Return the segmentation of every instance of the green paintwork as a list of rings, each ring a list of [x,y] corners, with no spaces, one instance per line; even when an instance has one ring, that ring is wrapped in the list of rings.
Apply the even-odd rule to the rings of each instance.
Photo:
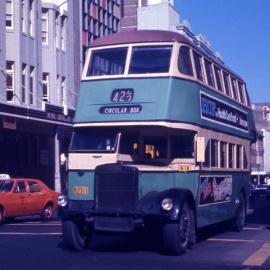
[[[74,121],[75,123],[100,122],[135,121],[168,121],[189,123],[215,129],[248,139],[254,140],[254,126],[253,115],[251,110],[237,103],[215,91],[209,89],[197,83],[191,81],[183,80],[172,77],[166,78],[125,79],[90,81],[82,81],[81,86],[77,109]],[[200,91],[201,91],[228,104],[244,111],[248,114],[249,133],[201,118],[200,103]],[[128,114],[101,114],[99,111],[102,106],[124,106],[127,105],[141,105],[142,109],[140,113]],[[113,89],[119,89],[134,88],[134,99],[130,102],[111,102],[111,94]]]
[[[139,198],[141,198],[151,191],[161,192],[171,188],[184,188],[190,190],[192,193],[195,201],[197,214],[197,226],[201,227],[235,217],[236,206],[235,201],[241,189],[245,190],[246,198],[248,201],[248,190],[247,190],[249,178],[248,173],[224,173],[207,173],[191,172],[187,173],[177,172],[168,173],[162,172],[140,172],[139,177]],[[212,176],[227,175],[232,175],[233,179],[232,181],[233,185],[232,189],[233,191],[231,202],[213,204],[202,206],[198,206],[199,196],[200,177],[205,175]],[[73,172],[69,172],[68,191],[69,191],[68,196],[70,200],[94,200],[94,171],[85,171],[81,177],[77,172]],[[89,195],[74,195],[72,192],[74,186],[87,186],[89,190]]]

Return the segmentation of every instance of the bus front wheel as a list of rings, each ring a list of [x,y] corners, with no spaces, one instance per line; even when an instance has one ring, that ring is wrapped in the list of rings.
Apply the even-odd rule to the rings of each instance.
[[[189,207],[187,203],[184,203],[179,220],[177,223],[169,223],[164,225],[163,230],[163,241],[165,252],[174,255],[179,255],[184,253],[190,243],[190,239],[192,230],[192,226],[194,225],[192,221],[193,210]]]
[[[84,223],[77,223],[71,220],[64,220],[66,221],[62,221],[62,227],[63,239],[65,244],[68,248],[72,250],[79,251],[83,249],[87,246],[89,239],[89,233],[87,227]]]

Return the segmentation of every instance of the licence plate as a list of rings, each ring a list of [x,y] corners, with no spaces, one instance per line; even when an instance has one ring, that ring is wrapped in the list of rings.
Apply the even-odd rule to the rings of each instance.
[[[89,191],[87,186],[76,186],[74,187],[73,188],[73,194],[80,195],[88,195]]]

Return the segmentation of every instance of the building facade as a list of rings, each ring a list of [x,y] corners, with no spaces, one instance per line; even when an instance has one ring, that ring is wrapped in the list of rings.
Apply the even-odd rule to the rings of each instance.
[[[266,183],[265,180],[268,177],[270,177],[270,103],[258,103],[257,104],[253,104],[254,116],[256,126],[257,134],[257,141],[252,145],[251,152],[251,171],[252,183],[259,185]]]
[[[69,17],[66,13],[61,13],[57,6],[44,3],[44,9],[40,0],[19,1],[11,0],[6,0],[4,8],[5,12],[3,20],[5,22],[4,35],[6,39],[5,46],[5,67],[4,72],[5,84],[0,104],[0,146],[4,154],[0,158],[0,173],[8,173],[13,176],[30,177],[39,178],[59,192],[63,186],[59,159],[61,151],[66,151],[71,132],[72,120],[74,113],[74,96],[68,96],[69,90],[73,91],[74,87],[70,78],[72,75],[66,62],[67,56],[62,49],[67,48],[70,41],[61,37],[60,33],[67,36],[61,27],[66,21],[62,22],[63,17]],[[56,41],[59,33],[59,48],[56,47]],[[47,18],[45,18],[43,12],[47,8]],[[59,75],[59,85],[55,79]],[[43,44],[47,38],[47,47]],[[55,29],[59,30],[57,34]]]
[[[125,0],[123,4],[123,17],[121,20],[121,31],[125,31],[145,29],[152,29],[167,30],[176,31],[176,27],[179,23],[179,14],[174,8],[174,4],[173,0]]]
[[[6,24],[5,17],[5,3],[4,1],[0,1],[0,45],[0,102],[4,101],[6,100],[5,95],[6,97],[6,76],[5,78],[6,63],[5,59],[6,55],[5,50],[6,46],[5,41],[5,22]]]

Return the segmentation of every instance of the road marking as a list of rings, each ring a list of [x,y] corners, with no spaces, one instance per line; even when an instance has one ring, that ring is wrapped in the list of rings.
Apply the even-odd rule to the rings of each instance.
[[[258,242],[258,240],[242,239],[232,239],[216,238],[210,238],[206,240],[209,241],[214,241],[229,242],[236,242],[251,243]],[[264,241],[263,241],[264,243],[266,242]]]
[[[262,226],[263,227],[245,227],[242,229],[247,230],[263,230],[266,228]]]
[[[261,266],[267,259],[270,255],[270,243],[265,243],[264,245],[253,254],[246,260],[242,263],[242,265],[249,266]]]
[[[59,232],[60,233],[56,232],[48,233],[39,233],[23,232],[0,232],[0,235],[23,235],[38,236],[53,236],[57,235],[61,236],[63,234]]]

